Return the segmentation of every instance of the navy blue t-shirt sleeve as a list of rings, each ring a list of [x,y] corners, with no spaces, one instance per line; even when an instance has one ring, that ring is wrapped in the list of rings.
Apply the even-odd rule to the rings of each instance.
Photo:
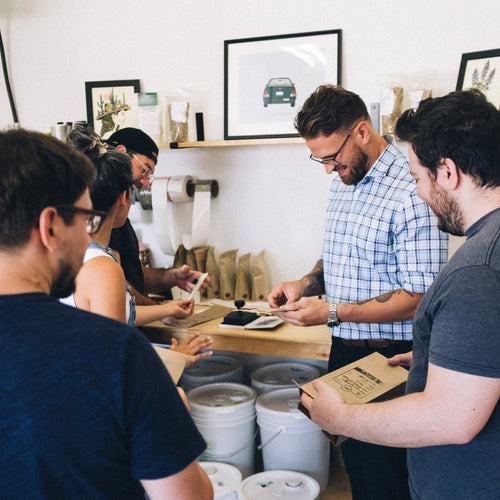
[[[439,299],[433,319],[429,361],[435,365],[452,370],[479,376],[500,378],[500,344],[498,340],[500,320],[500,275],[490,267],[478,265],[463,268],[451,274],[446,283],[446,290]]]
[[[204,450],[206,445],[201,435],[195,426],[168,372],[146,338],[135,329],[128,342],[125,362],[124,393],[124,404],[125,420],[130,438],[131,473],[138,479],[157,479],[174,474],[182,470],[197,458]]]

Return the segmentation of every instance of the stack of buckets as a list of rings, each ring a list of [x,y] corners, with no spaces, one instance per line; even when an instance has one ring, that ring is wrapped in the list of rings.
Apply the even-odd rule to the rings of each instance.
[[[291,382],[292,378],[301,385],[320,376],[318,368],[311,365],[296,363],[277,363],[256,369],[251,375],[252,387],[232,382],[220,382],[203,385],[188,391],[187,395],[191,408],[191,417],[207,443],[207,448],[199,459],[203,461],[222,462],[238,468],[244,480],[254,473],[256,420],[259,428],[264,473],[273,477],[274,484],[285,484],[278,492],[288,492],[286,498],[314,499],[317,495],[292,496],[297,492],[316,491],[311,482],[318,484],[321,492],[327,487],[329,480],[329,441],[319,427],[298,410],[300,399],[298,388]],[[284,479],[287,473],[292,471],[309,476],[309,481]],[[239,495],[245,500],[255,497]],[[287,480],[291,483],[299,486],[286,485]]]
[[[207,447],[200,460],[228,463],[238,468],[244,478],[254,473],[255,449],[255,404],[256,394],[255,390],[245,385],[227,382],[222,382],[201,386],[191,390],[187,394],[191,410],[191,417],[207,443]]]
[[[256,412],[260,435],[263,464],[265,471],[280,469],[298,471],[313,477],[319,484],[321,492],[328,486],[329,478],[329,468],[330,442],[319,427],[309,419],[297,408],[300,401],[299,388],[287,388],[268,392],[260,395],[256,402]]]

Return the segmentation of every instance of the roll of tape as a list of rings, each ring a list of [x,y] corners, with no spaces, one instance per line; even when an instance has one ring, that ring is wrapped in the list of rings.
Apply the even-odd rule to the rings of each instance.
[[[197,180],[195,187],[193,208],[191,234],[183,234],[183,244],[186,249],[190,249],[208,244],[210,228],[210,208],[211,198],[217,196],[218,192],[218,186],[217,181],[211,180]]]
[[[173,208],[173,204],[185,202],[191,200],[194,192],[193,178],[190,176],[175,176],[173,177],[165,177],[155,178],[151,188],[152,197],[153,219],[155,232],[162,251],[168,255],[174,255],[180,243],[180,233],[178,227],[185,224],[179,224]]]
[[[193,178],[190,176],[173,176],[169,178],[167,186],[167,191],[168,201],[173,203],[190,201],[193,196],[194,192]]]
[[[156,178],[152,185],[151,192],[154,227],[158,241],[163,252],[169,255],[174,255],[181,241],[188,250],[194,247],[202,246],[208,243],[210,228],[210,199],[218,195],[218,183],[214,180],[195,180],[190,176],[174,176],[168,177]],[[193,200],[192,212],[191,217],[186,212],[191,204],[184,203]]]
[[[155,232],[162,251],[166,254],[173,255],[175,252],[172,247],[169,230],[169,214],[167,196],[167,187],[169,178],[156,178],[153,183],[151,188],[152,194],[153,220]]]

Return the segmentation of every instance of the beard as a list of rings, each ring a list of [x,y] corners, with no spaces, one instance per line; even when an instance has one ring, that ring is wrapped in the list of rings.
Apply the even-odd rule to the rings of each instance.
[[[349,171],[348,175],[343,178],[341,177],[342,182],[347,185],[355,185],[361,181],[365,177],[367,170],[368,156],[364,153],[358,148],[357,148],[350,163],[348,167]]]
[[[66,261],[60,261],[60,273],[54,281],[50,289],[50,295],[56,298],[64,298],[69,296],[74,293],[76,287],[75,282],[77,272],[75,272],[70,263]]]
[[[429,205],[431,209],[437,217],[438,227],[440,230],[455,236],[464,236],[464,227],[463,216],[456,201],[445,192],[437,187],[435,183],[433,183],[434,195]]]

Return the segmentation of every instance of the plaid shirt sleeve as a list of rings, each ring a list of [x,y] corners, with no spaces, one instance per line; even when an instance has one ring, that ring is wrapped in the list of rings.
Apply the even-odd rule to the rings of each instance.
[[[395,242],[394,246],[397,262],[397,280],[403,289],[416,293],[425,293],[447,259],[448,247],[448,237],[438,230],[436,220],[427,204],[417,197],[415,189],[404,202],[401,210],[395,214],[395,223],[394,234]]]

